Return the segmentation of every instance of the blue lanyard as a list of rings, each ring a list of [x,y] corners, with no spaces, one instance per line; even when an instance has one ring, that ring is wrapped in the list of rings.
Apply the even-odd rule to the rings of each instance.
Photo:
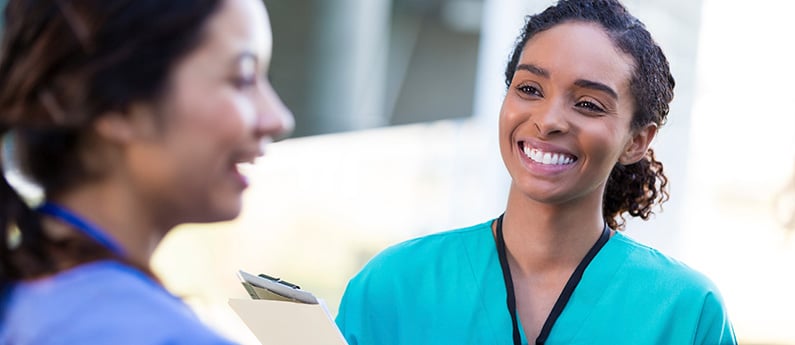
[[[36,209],[37,212],[54,217],[68,224],[103,246],[120,257],[125,257],[126,255],[123,248],[112,238],[99,227],[89,222],[73,212],[61,206],[51,202],[46,202]]]

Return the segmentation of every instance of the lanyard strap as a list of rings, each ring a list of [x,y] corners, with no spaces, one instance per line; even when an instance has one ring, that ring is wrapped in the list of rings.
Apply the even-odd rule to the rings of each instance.
[[[54,217],[66,223],[98,243],[120,257],[126,256],[122,247],[111,237],[96,225],[91,223],[73,212],[57,204],[50,202],[46,202],[36,209],[37,212]]]
[[[541,331],[535,342],[536,345],[543,345],[546,341],[553,326],[568,302],[574,290],[580,281],[585,270],[592,260],[610,238],[610,231],[606,223],[600,237],[579,264],[569,279],[545,322]],[[496,231],[496,240],[498,256],[502,270],[506,289],[507,296],[506,303],[512,320],[513,334],[513,343],[516,345],[521,345],[521,336],[518,325],[518,319],[516,309],[516,298],[511,274],[507,259],[505,242],[502,227],[504,214],[497,218]]]

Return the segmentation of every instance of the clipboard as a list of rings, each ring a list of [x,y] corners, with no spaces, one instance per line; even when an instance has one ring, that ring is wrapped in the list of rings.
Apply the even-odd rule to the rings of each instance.
[[[301,290],[299,286],[285,281],[278,278],[262,274],[258,276],[239,270],[238,275],[244,287],[253,299],[278,300],[300,302],[298,303],[318,304],[317,298],[309,292]]]
[[[229,299],[229,305],[262,344],[307,345],[348,345],[322,300],[290,283],[279,283],[280,279],[267,276],[263,277],[255,276],[240,270],[238,276],[252,299]]]

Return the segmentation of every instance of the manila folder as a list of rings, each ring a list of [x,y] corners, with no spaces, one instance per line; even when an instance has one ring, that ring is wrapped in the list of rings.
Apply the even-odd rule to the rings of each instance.
[[[288,301],[237,299],[230,299],[229,304],[259,341],[264,345],[277,344],[290,345],[294,344],[307,345],[347,345],[347,343],[323,304],[307,304]]]

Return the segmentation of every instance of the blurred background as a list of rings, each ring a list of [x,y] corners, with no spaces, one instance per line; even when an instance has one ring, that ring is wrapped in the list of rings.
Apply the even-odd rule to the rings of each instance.
[[[258,342],[227,305],[228,298],[247,298],[235,274],[238,269],[277,276],[298,284],[326,301],[334,315],[347,281],[378,251],[399,241],[434,232],[475,224],[499,215],[504,207],[509,180],[499,157],[496,134],[497,116],[504,91],[503,68],[526,14],[540,11],[553,1],[482,0],[265,0],[274,29],[274,55],[269,78],[295,115],[297,126],[292,138],[269,146],[267,154],[247,171],[253,186],[246,192],[244,212],[235,222],[181,226],[168,236],[155,255],[154,267],[168,287],[194,307],[202,318],[228,336],[247,345]],[[627,234],[683,261],[708,275],[720,287],[740,341],[745,344],[795,344],[795,240],[790,227],[795,213],[795,142],[794,53],[791,42],[793,2],[776,0],[626,0],[625,5],[646,24],[667,55],[678,83],[669,121],[653,144],[671,180],[672,198],[651,222],[629,222]]]

